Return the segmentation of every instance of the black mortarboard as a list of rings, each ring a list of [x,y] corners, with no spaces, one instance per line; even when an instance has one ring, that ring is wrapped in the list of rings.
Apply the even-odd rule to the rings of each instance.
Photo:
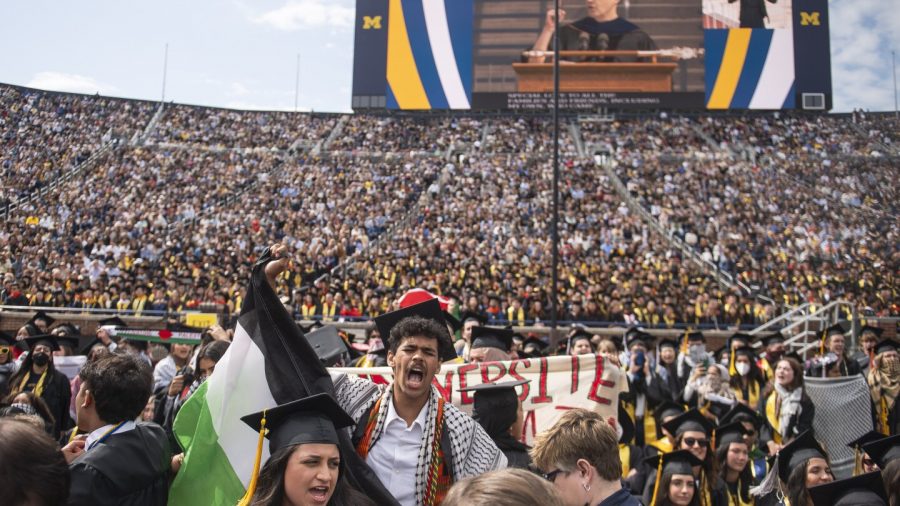
[[[336,327],[327,325],[306,334],[307,340],[322,363],[327,367],[333,366],[339,362],[343,354],[347,353],[347,347],[343,340],[340,336]]]
[[[36,320],[41,320],[45,321],[48,328],[53,325],[56,320],[43,311],[39,310],[33,315],[31,319],[29,319],[27,323],[32,323],[30,324],[36,325]]]
[[[64,336],[56,336],[57,344],[60,346],[67,346],[74,355],[78,352],[80,340],[78,336],[70,336],[66,335]]]
[[[768,334],[765,334],[760,337],[759,340],[762,344],[762,346],[767,347],[773,344],[786,341],[785,336],[779,331]]]
[[[846,333],[848,329],[847,322],[838,322],[826,328],[823,334],[823,339],[828,337],[832,335],[836,335],[838,334],[842,335]]]
[[[123,327],[127,327],[127,323],[117,316],[114,316],[109,318],[105,318],[98,321],[98,327],[103,326]]]
[[[446,329],[446,321],[438,299],[433,298],[422,302],[378,316],[374,319],[380,335],[385,342],[390,342],[390,332],[403,319],[416,316],[435,321]],[[444,361],[454,360],[458,357],[449,336],[449,331],[438,341],[439,360]]]
[[[860,328],[860,336],[867,332],[873,334],[877,337],[879,337],[883,334],[884,330],[883,328],[871,326],[872,325],[865,325]]]
[[[664,424],[663,427],[672,435],[677,436],[687,431],[696,431],[703,432],[708,435],[712,433],[714,426],[698,409],[694,408],[684,413]]]
[[[574,333],[568,337],[568,348],[571,349],[576,341],[583,339],[588,340],[590,343],[595,335],[581,328],[579,328],[574,331]],[[593,343],[592,346],[593,349]]]
[[[675,416],[677,417],[685,412],[683,405],[670,401],[664,401],[656,407],[653,413],[657,425],[662,425],[666,417]]]
[[[508,353],[512,347],[513,331],[509,329],[497,328],[480,326],[472,328],[472,340],[471,349],[486,348],[496,348]]]
[[[33,349],[35,346],[42,342],[46,342],[54,352],[60,350],[57,338],[55,336],[47,334],[30,337],[23,339],[28,344],[29,350]]]
[[[463,322],[458,319],[450,313],[446,311],[443,311],[444,318],[448,325],[452,328],[454,332],[460,330],[463,326]]]
[[[872,458],[878,465],[880,469],[884,470],[888,463],[896,459],[900,458],[900,434],[886,437],[862,445],[862,450]]]
[[[720,448],[733,442],[744,442],[744,436],[748,433],[742,423],[736,421],[725,425],[721,425],[715,429],[715,440],[717,448]]]
[[[626,338],[626,345],[629,349],[635,344],[639,343],[643,343],[645,347],[650,348],[655,343],[655,338],[651,335],[646,332],[638,331],[631,334]]]
[[[80,332],[78,328],[74,324],[66,322],[59,325],[52,330],[52,334],[59,336],[78,336]]]
[[[78,354],[83,355],[90,355],[91,350],[97,345],[103,345],[103,343],[97,338],[90,339],[86,344],[82,345]]]
[[[806,430],[785,446],[778,452],[777,456],[778,474],[783,483],[787,483],[792,470],[812,458],[820,458],[827,459],[826,453],[819,443],[815,439],[811,430]]]
[[[888,338],[877,343],[875,347],[875,355],[894,350],[895,352],[898,348],[898,343],[890,338]]]
[[[696,331],[692,331],[687,333],[686,337],[688,342],[706,342],[706,339],[702,332]]]
[[[522,379],[522,380],[504,382],[500,383],[484,383],[459,389],[462,392],[484,393],[486,392],[490,393],[501,392],[515,392],[514,388],[531,382],[528,380]]]
[[[529,382],[531,380],[519,380],[499,383],[485,383],[461,389],[462,392],[472,392],[474,396],[473,411],[473,417],[485,430],[493,438],[499,436],[504,433],[508,434],[510,428],[516,420],[519,395],[515,388]]]
[[[847,446],[856,450],[861,450],[863,445],[875,441],[885,438],[886,436],[878,432],[874,431],[869,431],[864,434],[858,438],[848,443]]]
[[[534,336],[530,336],[524,340],[522,347],[522,351],[527,354],[534,356],[540,356],[549,345],[549,344],[539,338]],[[533,351],[529,351],[530,348]]]
[[[17,342],[16,341],[15,337],[5,332],[1,331],[0,332],[0,344],[13,345]]]
[[[734,341],[742,341],[746,345],[750,344],[753,339],[753,337],[745,333],[739,332],[731,335],[728,339],[728,348],[731,349]]]
[[[645,459],[645,462],[651,467],[658,470],[657,481],[661,481],[661,475],[672,475],[676,474],[693,475],[692,467],[700,466],[704,463],[688,450],[678,450],[668,453],[661,453]],[[660,466],[660,458],[662,460]]]
[[[464,324],[469,321],[476,321],[480,325],[485,325],[487,321],[483,315],[479,313],[468,311],[464,311],[460,316],[460,320],[462,324]]]
[[[820,485],[814,486],[808,489],[813,506],[886,506],[888,502],[881,472],[876,471],[841,480],[834,481]]]
[[[261,428],[261,420],[265,418],[266,437],[270,442],[270,454],[282,448],[304,443],[339,444],[338,429],[354,425],[354,421],[337,403],[329,394],[320,393],[315,395],[297,400],[263,411],[241,417],[242,421],[258,432]]]
[[[676,349],[677,351],[678,347],[678,343],[674,340],[670,338],[664,338],[659,341],[658,342],[657,346],[660,348],[666,347],[670,347]]]
[[[720,422],[722,425],[734,422],[739,422],[748,421],[754,424],[757,429],[762,425],[762,420],[758,413],[745,405],[738,402],[725,414],[721,417]]]

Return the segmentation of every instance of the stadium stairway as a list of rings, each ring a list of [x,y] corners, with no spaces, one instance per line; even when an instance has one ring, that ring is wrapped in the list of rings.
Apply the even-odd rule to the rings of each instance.
[[[341,136],[344,128],[350,119],[350,115],[342,115],[337,124],[326,139],[318,144],[312,151],[313,155],[317,155],[323,151],[329,150],[332,143]]]
[[[748,332],[752,335],[759,335],[777,331],[782,332],[787,338],[785,342],[788,351],[796,352],[805,359],[810,354],[818,353],[818,347],[821,343],[820,336],[825,329],[841,320],[847,320],[847,315],[857,328],[861,322],[854,303],[844,300],[835,300],[823,306],[806,303],[799,305]],[[855,328],[853,335],[859,335]],[[761,345],[758,340],[754,345]]]
[[[133,136],[129,144],[132,146],[143,146],[150,137],[152,133],[155,129],[164,112],[165,104],[161,102],[154,115],[142,131],[136,132],[134,138]]]

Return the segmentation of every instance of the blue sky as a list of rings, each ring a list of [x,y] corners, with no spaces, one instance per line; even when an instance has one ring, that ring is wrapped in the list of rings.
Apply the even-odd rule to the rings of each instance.
[[[197,0],[138,2],[101,0],[63,1],[34,0],[1,2],[0,13],[4,28],[0,32],[0,82],[59,90],[158,100],[161,96],[164,46],[170,44],[166,99],[183,103],[254,109],[294,109],[297,54],[301,63],[299,106],[300,110],[349,111],[352,65],[354,0]],[[890,49],[900,50],[900,19],[895,0],[830,0],[832,65],[836,112],[853,109],[894,110],[894,99]]]

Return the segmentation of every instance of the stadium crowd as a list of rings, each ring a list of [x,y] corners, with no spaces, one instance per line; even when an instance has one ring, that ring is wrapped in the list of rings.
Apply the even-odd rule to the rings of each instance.
[[[233,316],[239,308],[247,274],[267,237],[287,238],[307,270],[278,286],[299,318],[370,318],[405,290],[419,285],[454,299],[459,307],[489,312],[492,322],[531,322],[548,319],[550,174],[551,128],[539,117],[341,116],[236,111],[170,104],[136,145],[121,145],[42,199],[21,205],[11,213],[1,237],[4,278],[1,300],[9,305],[167,311],[205,307]],[[596,121],[568,119],[562,132],[561,293],[559,319],[602,324],[639,322],[648,326],[707,325],[720,328],[760,323],[801,302],[820,305],[844,297],[870,315],[896,315],[896,224],[891,159],[871,154],[864,132],[879,131],[878,142],[889,143],[889,120],[866,119],[852,128],[840,128],[852,118],[764,115],[748,117],[666,117]],[[61,103],[104,126],[77,130],[143,132],[154,110],[145,103],[2,87],[5,100],[20,100],[13,109]],[[754,293],[721,286],[707,267],[697,266],[618,199],[606,175],[578,153],[609,152],[629,190],[660,224]],[[757,162],[740,161],[723,145],[759,146]],[[36,145],[33,133],[7,133],[7,144]],[[29,169],[16,165],[12,178],[31,179]],[[48,131],[42,145],[60,142]],[[307,149],[288,151],[299,139]]]

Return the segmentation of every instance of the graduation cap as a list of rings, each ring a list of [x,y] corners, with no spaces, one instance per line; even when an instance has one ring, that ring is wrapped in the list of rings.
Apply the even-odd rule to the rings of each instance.
[[[330,444],[339,445],[338,430],[354,425],[355,421],[343,410],[331,396],[325,393],[321,393],[303,398],[259,412],[241,417],[241,421],[260,433],[256,456],[256,463],[254,467],[258,469],[262,451],[262,438],[266,437],[270,443],[270,453],[298,444]],[[255,491],[255,480],[251,480],[251,485],[246,492],[245,499],[249,499]]]
[[[877,343],[875,347],[875,355],[891,351],[896,351],[898,348],[898,343],[892,339],[888,338]]]
[[[838,322],[826,328],[823,333],[820,346],[820,354],[824,355],[825,351],[825,344],[829,337],[836,335],[840,335],[843,336],[849,329],[847,322]]]
[[[684,413],[685,409],[683,406],[672,401],[664,401],[656,407],[653,413],[657,425],[662,426],[665,418],[674,416],[676,417]]]
[[[481,325],[486,325],[487,321],[485,317],[479,313],[470,311],[464,311],[460,316],[460,320],[463,325],[470,321],[474,321]]]
[[[592,339],[595,335],[582,328],[577,328],[573,334],[568,338],[568,349],[571,350],[575,342],[582,339],[588,340],[591,344],[592,349],[593,347]]]
[[[784,335],[779,331],[768,334],[764,334],[758,338],[761,343],[763,347],[767,347],[779,343],[783,343],[786,339]]]
[[[695,342],[693,343],[701,342],[705,343],[706,339],[703,333],[699,331],[691,331],[687,332],[685,337],[688,343]]]
[[[698,409],[694,408],[685,412],[673,419],[663,424],[663,426],[668,432],[676,437],[681,434],[688,431],[695,431],[702,432],[710,436],[713,432],[714,426]]]
[[[847,446],[854,449],[854,459],[855,465],[854,474],[859,474],[862,469],[862,455],[865,453],[862,448],[864,444],[879,440],[885,437],[883,434],[875,431],[869,431],[858,438],[848,443]]]
[[[752,362],[756,360],[756,350],[749,346],[743,346],[736,349],[733,353],[735,357],[742,356],[748,357]]]
[[[52,351],[56,351],[60,350],[58,339],[57,337],[49,334],[44,334],[25,338],[24,341],[28,344],[29,350],[33,350],[35,346],[41,343],[45,343],[50,347]]]
[[[472,392],[474,396],[473,413],[473,419],[479,423],[492,438],[507,432],[517,418],[518,395],[516,387],[529,383],[530,379],[498,383],[485,383],[461,389],[460,392]]]
[[[745,333],[739,332],[731,335],[728,339],[728,348],[731,349],[735,341],[740,341],[744,343],[743,347],[744,346],[748,345],[753,341],[753,337]]]
[[[525,339],[522,346],[522,351],[523,353],[533,357],[541,356],[550,345],[536,336],[530,336]]]
[[[887,506],[888,502],[881,472],[876,471],[811,487],[808,490],[813,506]]]
[[[872,458],[878,465],[880,469],[884,470],[889,463],[894,460],[900,458],[900,434],[885,437],[862,445],[862,450]]]
[[[863,334],[869,333],[874,334],[876,338],[881,337],[885,329],[869,325],[865,325],[860,328],[860,336],[865,335]]]
[[[72,354],[76,354],[80,347],[80,340],[78,336],[67,336],[56,336],[58,346],[64,346],[68,347]]]
[[[630,349],[634,345],[639,343],[643,344],[647,348],[651,348],[655,341],[655,338],[651,335],[645,332],[641,331],[637,331],[626,338],[626,346]]]
[[[651,500],[649,504],[656,504],[660,484],[663,480],[663,476],[679,474],[693,476],[693,467],[702,465],[704,463],[688,450],[680,450],[667,453],[661,453],[644,460],[651,467],[656,469],[656,479]]]
[[[792,470],[812,458],[818,458],[827,459],[827,454],[821,446],[815,439],[811,430],[806,430],[785,446],[778,452],[776,462],[778,475],[782,482],[787,483]]]
[[[0,345],[6,345],[13,346],[16,342],[15,337],[11,335],[6,332],[0,331]]]
[[[743,422],[745,421],[753,423],[755,428],[758,430],[762,424],[762,420],[758,413],[745,405],[738,402],[725,414],[720,419],[720,424],[729,424],[733,422]]]
[[[322,363],[327,367],[333,366],[339,362],[343,354],[347,352],[347,347],[343,340],[340,336],[336,327],[330,325],[326,325],[307,334],[306,337],[309,343]]]
[[[446,328],[446,322],[443,312],[437,299],[430,299],[423,302],[416,304],[381,315],[374,318],[376,325],[383,340],[390,340],[390,333],[393,328],[404,319],[415,316],[435,321]],[[443,361],[453,360],[457,358],[456,350],[450,340],[448,332],[443,337],[439,339],[438,345],[439,359]]]
[[[39,310],[27,322],[39,328],[36,323],[39,319],[45,322],[47,329],[54,324],[56,320],[43,311]]]
[[[513,331],[509,329],[485,327],[481,326],[472,328],[472,342],[471,349],[486,348],[496,348],[508,353],[512,349]]]
[[[59,336],[78,336],[80,333],[80,331],[74,324],[66,322],[61,324],[52,330],[52,334]]]
[[[105,318],[98,321],[98,327],[108,326],[115,327],[127,327],[127,323],[117,316],[112,316],[114,317]]]
[[[733,442],[745,442],[744,436],[748,434],[748,432],[741,422],[736,421],[725,425],[721,425],[715,429],[715,438],[717,447],[721,448]]]

